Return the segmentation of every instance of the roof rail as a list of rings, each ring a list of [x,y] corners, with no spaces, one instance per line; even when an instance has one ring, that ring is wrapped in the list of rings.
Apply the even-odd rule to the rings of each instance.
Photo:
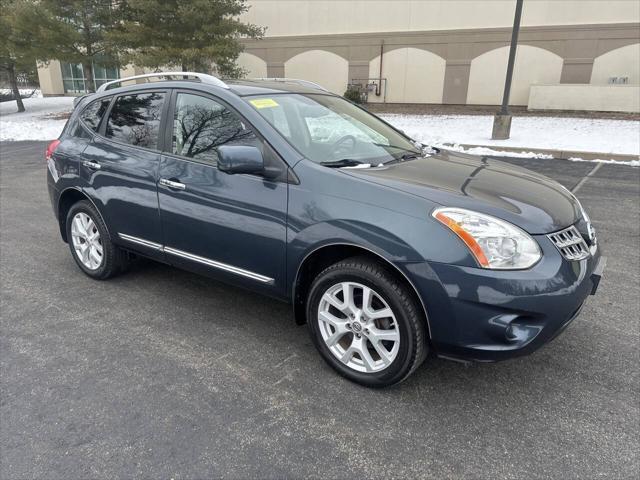
[[[158,72],[156,73],[151,73],[138,75],[119,79],[107,82],[98,87],[97,92],[106,91],[114,85],[129,81],[141,79],[146,79],[148,83],[150,78],[158,77],[161,78],[165,77],[167,81],[172,79],[169,77],[194,77],[200,80],[200,82],[209,84],[224,88],[229,88],[227,84],[218,78],[214,76],[206,74],[193,72]]]
[[[274,78],[251,78],[247,80],[269,81],[282,82],[295,83],[300,85],[309,87],[327,92],[329,92],[329,90],[314,82],[302,79],[288,78],[272,77]]]

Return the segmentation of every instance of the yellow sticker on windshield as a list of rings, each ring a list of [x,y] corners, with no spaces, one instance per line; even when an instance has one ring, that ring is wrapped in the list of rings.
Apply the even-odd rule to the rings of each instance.
[[[277,102],[270,98],[262,98],[260,99],[249,100],[251,104],[258,109],[266,108],[270,108],[280,106]]]

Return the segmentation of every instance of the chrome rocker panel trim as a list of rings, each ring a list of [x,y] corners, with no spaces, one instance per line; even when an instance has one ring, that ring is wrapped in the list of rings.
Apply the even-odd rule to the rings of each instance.
[[[160,244],[122,233],[117,234],[122,239],[142,246],[190,260],[205,265],[221,270],[232,273],[267,284],[274,284],[274,279],[260,274],[227,264],[203,257],[173,248],[164,246]]]
[[[134,243],[159,251],[163,250],[163,246],[160,244],[136,237],[118,232],[118,236],[122,239]]]
[[[164,247],[164,252],[181,257],[219,269],[243,276],[264,283],[273,284],[274,279],[259,274],[226,264],[203,257],[198,256],[193,254],[169,247]]]

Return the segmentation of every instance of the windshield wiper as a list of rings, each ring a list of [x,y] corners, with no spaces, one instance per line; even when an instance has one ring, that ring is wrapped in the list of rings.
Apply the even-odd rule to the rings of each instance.
[[[346,159],[342,159],[334,161],[330,161],[320,162],[321,165],[333,168],[351,167],[363,164],[364,162],[352,159],[344,158]]]
[[[374,143],[372,144],[378,146],[382,147],[386,147],[393,148],[407,152],[406,155],[420,155],[420,151],[413,150],[398,146],[394,145],[378,143]]]
[[[403,154],[388,161],[384,162],[385,166],[387,164],[394,163],[402,161],[414,159],[423,156],[423,152],[410,149],[394,145],[390,145],[378,143],[374,143],[374,145],[384,147],[394,148],[400,150],[404,152]]]
[[[406,153],[398,157],[396,157],[383,163],[385,165],[411,160],[422,157],[423,156],[419,153],[415,152],[410,152],[412,153]]]

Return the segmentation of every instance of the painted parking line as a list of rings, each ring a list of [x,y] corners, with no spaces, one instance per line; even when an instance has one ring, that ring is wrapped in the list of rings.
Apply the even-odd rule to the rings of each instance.
[[[576,184],[571,190],[571,192],[575,194],[586,182],[589,178],[593,176],[604,164],[603,163],[599,163]]]

